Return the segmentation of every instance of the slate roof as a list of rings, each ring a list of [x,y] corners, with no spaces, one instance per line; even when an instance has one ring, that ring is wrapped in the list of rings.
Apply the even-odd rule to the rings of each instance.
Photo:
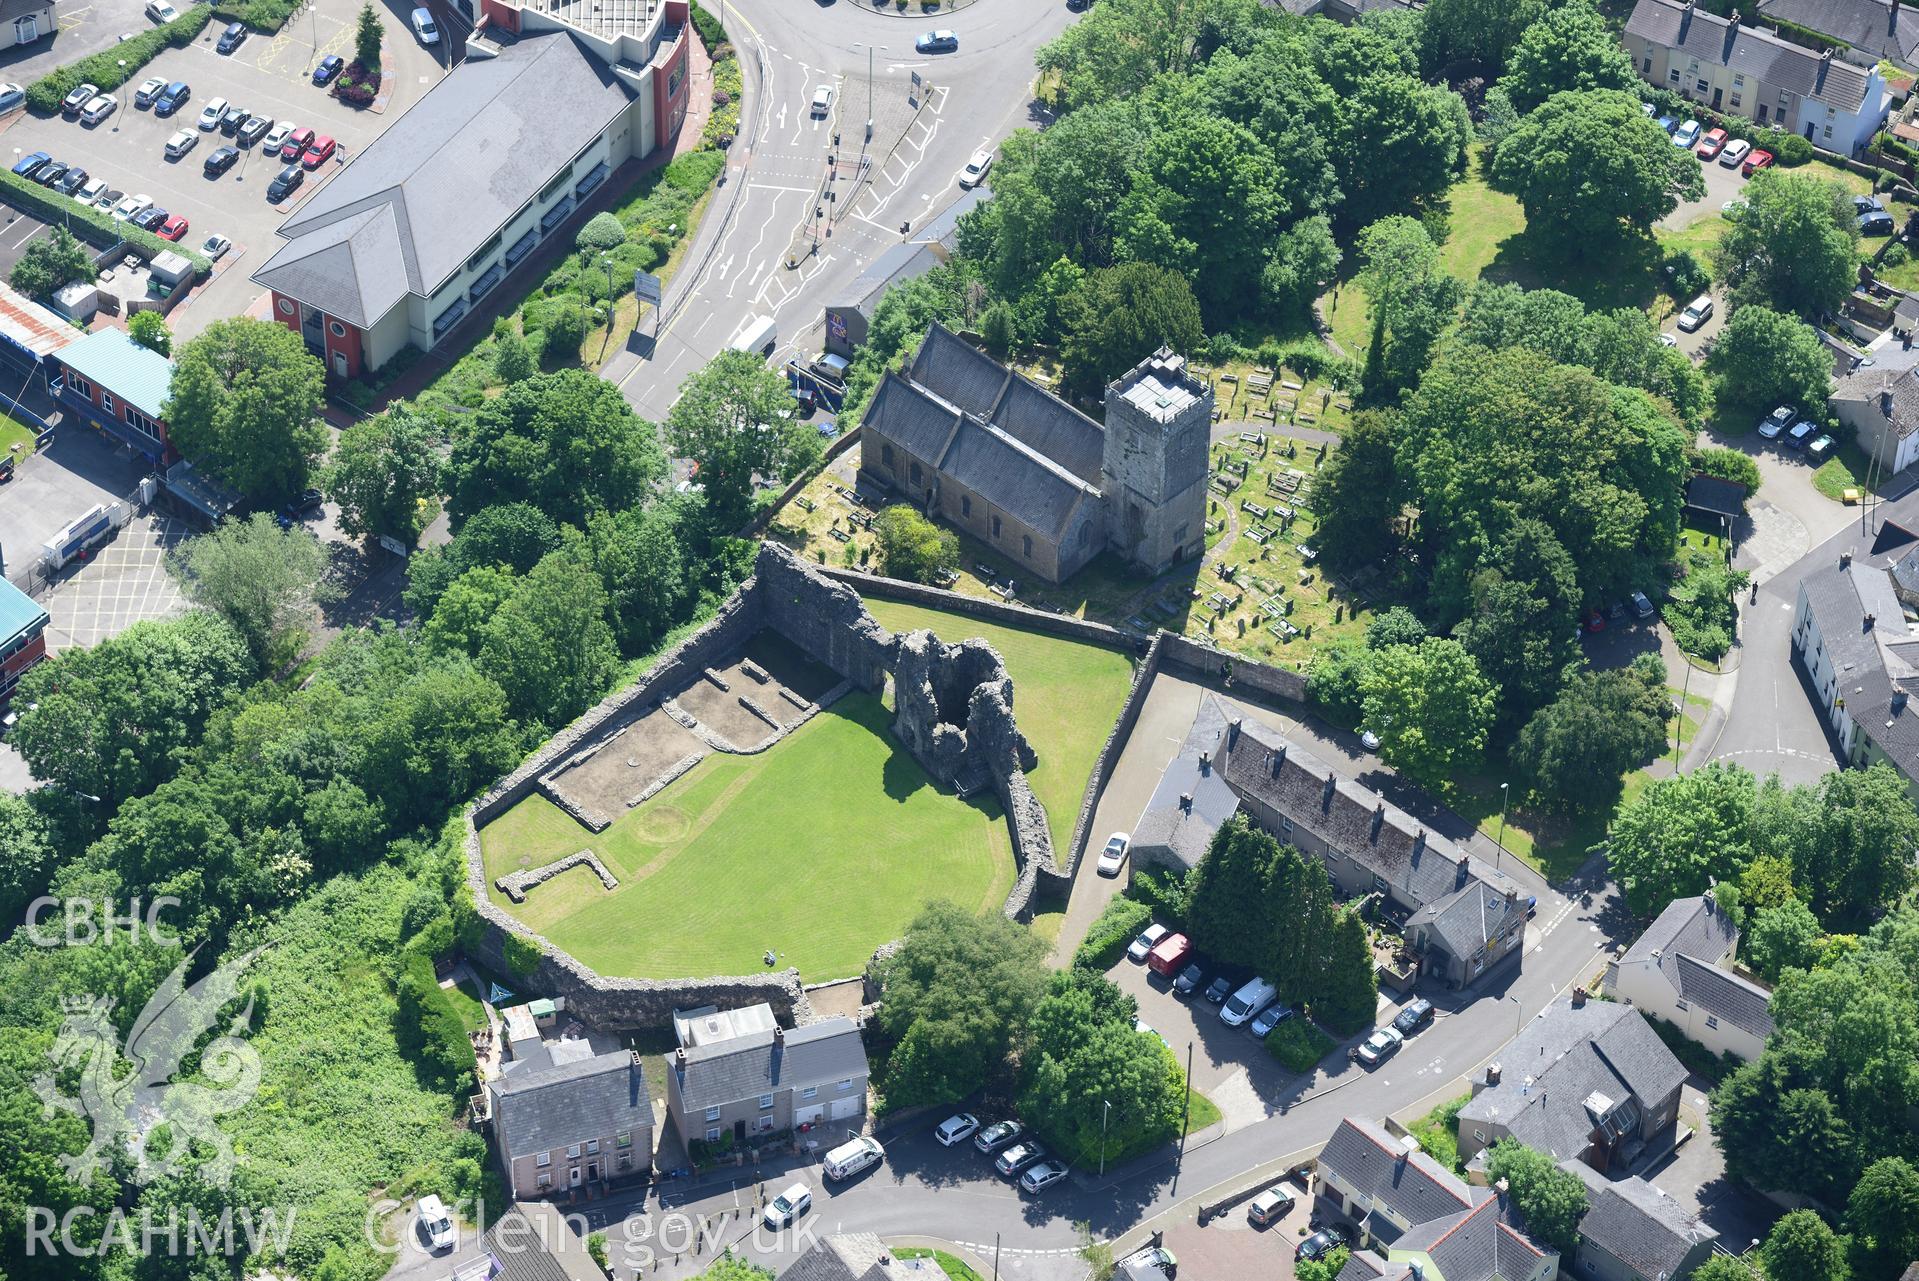
[[[1049,459],[1088,486],[1098,487],[1105,439],[1102,426],[935,322],[918,348],[908,374],[912,381],[975,418],[994,425],[1035,453]]]
[[[1919,778],[1919,718],[1905,696],[1908,690],[1919,689],[1919,660],[1888,571],[1855,558],[1850,567],[1828,566],[1811,571],[1799,585],[1838,680],[1834,695],[1846,699],[1846,709],[1858,726],[1908,778]],[[1866,629],[1863,618],[1871,613],[1876,625]]]
[[[1421,1224],[1473,1208],[1476,1195],[1490,1198],[1490,1191],[1472,1188],[1423,1151],[1408,1152],[1400,1140],[1370,1118],[1344,1117],[1317,1159],[1320,1172],[1332,1172],[1343,1185],[1386,1207],[1409,1224]]]
[[[1519,1141],[1561,1159],[1580,1156],[1590,1146],[1594,1123],[1586,1109],[1586,1099],[1598,1092],[1617,1105],[1633,1099],[1642,1110],[1674,1093],[1687,1073],[1638,1011],[1625,1004],[1589,999],[1580,1007],[1561,997],[1535,1018],[1495,1057],[1502,1067],[1501,1083],[1478,1092],[1459,1113],[1462,1120],[1502,1125]]]
[[[899,1259],[893,1256],[877,1235],[866,1233],[833,1234],[817,1241],[780,1275],[780,1281],[878,1281],[890,1277],[929,1276],[933,1274],[932,1259]]]
[[[495,1264],[488,1274],[490,1281],[603,1281],[604,1276],[589,1254],[583,1240],[572,1229],[561,1212],[548,1202],[516,1202],[485,1235],[483,1245]]]
[[[1684,955],[1662,962],[1662,970],[1672,979],[1681,998],[1761,1039],[1769,1038],[1774,1028],[1774,1021],[1769,1011],[1770,994],[1764,987],[1731,972]]]
[[[1502,892],[1476,878],[1470,878],[1465,887],[1420,908],[1408,918],[1407,928],[1425,925],[1431,933],[1437,936],[1451,955],[1468,959],[1492,941],[1503,936],[1512,926],[1515,914],[1524,910]]]
[[[566,1051],[567,1042],[544,1042],[523,1057],[508,1061],[501,1077],[490,1085],[498,1133],[508,1153],[527,1154],[561,1147],[624,1131],[650,1129],[652,1118],[650,1095],[639,1060],[629,1051],[619,1047],[596,1052],[582,1041],[578,1051]]]
[[[174,366],[171,360],[133,341],[123,330],[108,328],[92,332],[55,353],[58,361],[156,421],[162,417],[161,411],[168,398]]]
[[[1037,453],[998,428],[967,417],[962,418],[941,461],[940,471],[1033,529],[1057,536],[1063,534],[1081,501],[1097,501],[1097,491],[1077,479],[1043,454]]]
[[[1901,14],[1902,5],[1895,0],[1761,0],[1757,7],[1762,16],[1787,21],[1839,40],[1876,59],[1884,58],[1912,67],[1915,62],[1915,50],[1919,48],[1919,14]]]
[[[1644,1281],[1659,1281],[1677,1276],[1697,1246],[1717,1240],[1718,1234],[1640,1176],[1614,1181],[1608,1180],[1579,1160],[1562,1160],[1561,1167],[1579,1177],[1588,1189],[1588,1209],[1578,1227],[1583,1249],[1588,1243],[1632,1269]]]
[[[1796,45],[1770,31],[1735,24],[1704,9],[1667,0],[1639,0],[1625,27],[1626,34],[1669,49],[1683,49],[1687,55],[1756,77],[1775,90],[1782,89],[1855,113],[1863,106],[1871,81],[1868,71]]]
[[[1409,1254],[1423,1255],[1432,1261],[1435,1271],[1447,1281],[1513,1281],[1530,1276],[1552,1253],[1539,1247],[1512,1221],[1500,1198],[1489,1196],[1470,1210],[1416,1225],[1406,1231],[1391,1247],[1391,1255],[1397,1259]]]
[[[11,24],[16,19],[31,13],[36,14],[43,13],[54,8],[53,0],[0,0],[0,22]],[[42,37],[53,34],[51,30],[43,29],[41,33]]]
[[[1680,952],[1711,964],[1717,964],[1733,952],[1739,937],[1737,927],[1708,895],[1675,899],[1641,935],[1622,957],[1622,965]]]
[[[1347,1263],[1338,1275],[1338,1281],[1398,1281],[1410,1275],[1410,1270],[1406,1265],[1390,1263],[1377,1254],[1369,1250],[1359,1250],[1350,1254]]]
[[[278,233],[289,241],[252,277],[257,283],[291,295],[361,328],[375,323],[408,293],[427,297],[540,192],[560,168],[592,141],[637,98],[637,92],[568,32],[523,35],[492,58],[467,58],[282,223]]]
[[[1861,366],[1839,378],[1830,399],[1863,404],[1872,412],[1886,417],[1895,436],[1903,440],[1919,428],[1919,371],[1912,368],[1888,368],[1878,365]],[[1888,393],[1891,398],[1890,405],[1883,399]]]
[[[1747,492],[1746,487],[1739,483],[1696,472],[1688,481],[1685,492],[1685,506],[1693,510],[1714,515],[1723,515],[1735,519],[1742,513]]]
[[[1158,850],[1187,870],[1197,866],[1216,833],[1239,809],[1239,799],[1216,768],[1201,766],[1200,755],[1215,749],[1226,727],[1226,713],[1214,697],[1203,698],[1196,718],[1181,749],[1163,773],[1131,835],[1136,858]]]
[[[832,1084],[850,1078],[863,1081],[869,1070],[857,1026],[844,1017],[835,1017],[787,1031],[758,1031],[724,1041],[688,1048],[675,1061],[683,1107],[689,1112],[749,1099],[778,1090]]]

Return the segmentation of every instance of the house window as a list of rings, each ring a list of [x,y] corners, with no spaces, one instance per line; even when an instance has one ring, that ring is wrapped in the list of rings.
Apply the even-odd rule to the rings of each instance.
[[[756,1129],[761,1132],[767,1132],[772,1130],[775,1122],[771,1116],[763,1116],[756,1119]]]
[[[631,1131],[624,1131],[617,1133],[615,1139],[616,1147],[621,1148],[627,1148],[631,1146]]]
[[[1718,1029],[1718,1021],[1716,1016],[1708,1015],[1706,1019],[1706,1026],[1710,1029]]]
[[[712,1106],[705,1109],[704,1118],[708,1121],[717,1121],[720,1116],[720,1108],[717,1106]]]
[[[66,377],[67,384],[77,395],[89,399],[93,397],[94,389],[91,382],[68,369]]]
[[[1486,1141],[1486,1135],[1484,1131],[1476,1128],[1472,1132],[1475,1140],[1482,1143]]]
[[[1669,70],[1669,82],[1676,85],[1680,82],[1681,74],[1676,67]]]
[[[1707,80],[1702,78],[1696,81],[1697,92],[1703,94],[1708,92],[1710,86]]]
[[[536,1186],[541,1187],[545,1187],[550,1186],[551,1180],[550,1174],[544,1173],[539,1173],[536,1179]]]
[[[1176,528],[1175,532],[1174,543],[1183,545],[1186,540],[1189,530],[1189,523],[1182,523]]]
[[[761,1111],[768,1111],[772,1109],[774,1100],[774,1096],[770,1093],[760,1094],[758,1101],[758,1106]]]
[[[115,403],[112,394],[102,391],[100,398],[100,403],[103,410],[110,414],[114,413],[115,409]]]
[[[882,444],[881,455],[881,459],[882,465],[888,468],[892,467],[894,463],[892,446],[889,444]]]
[[[1741,106],[1741,95],[1735,93],[1730,96],[1730,106],[1736,109]]]
[[[343,339],[347,334],[346,328],[340,321],[334,320],[329,322],[328,328],[330,333],[336,338]]]
[[[913,485],[918,486],[922,481],[922,470],[919,462],[913,462],[910,467],[910,478]]]
[[[991,522],[992,526],[992,534],[993,538],[998,539],[1001,533],[1001,520],[998,515],[994,515]]]
[[[706,1142],[711,1143],[719,1142],[721,1132],[718,1127],[710,1127],[706,1130],[705,1137]]]
[[[1597,1270],[1595,1263],[1592,1259],[1585,1259],[1582,1265],[1585,1272],[1589,1274],[1595,1274]]]
[[[1030,559],[1033,553],[1033,542],[1031,536],[1022,536],[1022,555]]]
[[[970,496],[962,495],[962,516],[970,516],[971,507]]]
[[[481,262],[502,244],[502,233],[495,233],[478,248],[469,258],[465,268],[470,272],[476,270]]]
[[[1382,876],[1374,875],[1372,884],[1375,891],[1382,892],[1386,892],[1389,888],[1388,882]]]
[[[1688,1003],[1684,999],[1679,999],[1675,1001],[1676,1008],[1681,1011],[1685,1011],[1689,1009]]]
[[[157,442],[162,439],[162,429],[158,422],[130,406],[125,406],[124,417],[128,425],[152,438]]]
[[[854,1083],[852,1079],[844,1079],[839,1082],[837,1086],[837,1091],[842,1093],[850,1091],[853,1087]]]
[[[577,1160],[581,1154],[581,1150],[579,1145],[570,1145],[567,1149],[567,1157],[571,1160]]]
[[[1832,139],[1833,133],[1832,126],[1829,124],[1823,127],[1823,137],[1828,140]]]
[[[588,1140],[585,1146],[586,1151],[588,1155],[598,1154],[600,1150],[600,1141],[597,1139]]]
[[[278,302],[278,308],[283,314],[292,315],[295,310],[295,304],[292,299],[282,298]]]
[[[551,1165],[551,1157],[550,1152],[540,1152],[536,1158],[536,1165],[540,1167],[546,1167]]]
[[[538,196],[538,201],[543,204],[564,187],[572,177],[574,167],[572,163],[568,163],[540,192]]]
[[[1289,839],[1292,835],[1293,831],[1293,824],[1291,820],[1287,818],[1282,818],[1280,822],[1281,832],[1283,836]]]
[[[1743,87],[1745,83],[1745,78],[1743,74],[1736,74],[1733,80],[1734,87]]]
[[[817,1087],[809,1086],[802,1089],[800,1096],[803,1100],[810,1100],[816,1097],[817,1093]]]
[[[1652,58],[1648,55],[1643,60],[1641,73],[1650,78],[1652,67]]]

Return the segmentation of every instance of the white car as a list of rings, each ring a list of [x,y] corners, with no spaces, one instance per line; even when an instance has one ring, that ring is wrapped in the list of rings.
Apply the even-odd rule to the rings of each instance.
[[[1117,876],[1126,858],[1130,842],[1128,833],[1116,832],[1110,836],[1098,859],[1097,868],[1098,875],[1108,877]]]
[[[292,122],[280,122],[273,125],[261,142],[261,154],[270,156],[279,152],[294,129]]]
[[[1752,143],[1742,139],[1737,139],[1728,143],[1721,151],[1718,161],[1722,167],[1735,168],[1741,164],[1752,149]]]
[[[428,1194],[421,1197],[417,1204],[417,1219],[420,1232],[426,1239],[432,1252],[437,1253],[452,1249],[457,1243],[457,1232],[451,1216],[438,1195]]]
[[[428,9],[422,7],[413,9],[409,20],[423,46],[432,46],[440,42],[440,35]]]
[[[771,1230],[778,1230],[790,1224],[810,1209],[812,1201],[811,1193],[805,1184],[796,1182],[768,1203],[762,1217],[764,1225]]]
[[[1683,123],[1675,132],[1672,137],[1672,142],[1674,146],[1690,149],[1697,142],[1701,132],[1701,124],[1695,120],[1690,120]]]
[[[959,185],[969,190],[984,180],[993,163],[993,152],[983,149],[975,152],[961,171],[959,177]]]
[[[820,85],[816,89],[811,100],[811,114],[815,116],[825,116],[830,110],[834,95],[834,87],[830,85]]]
[[[1362,1063],[1370,1067],[1376,1066],[1397,1052],[1403,1044],[1404,1038],[1394,1027],[1388,1026],[1378,1028],[1357,1048],[1357,1056]]]
[[[1164,925],[1155,923],[1148,926],[1142,933],[1137,936],[1127,951],[1128,958],[1137,963],[1143,963],[1154,946],[1169,933],[1168,928]]]
[[[180,12],[167,0],[148,0],[144,8],[145,15],[154,22],[163,24],[171,22],[178,18]]]
[[[217,128],[230,105],[228,101],[221,97],[215,97],[206,103],[198,119],[198,128],[203,131],[210,131]]]
[[[97,126],[117,109],[118,101],[114,95],[102,94],[91,99],[83,109],[81,115],[82,121],[89,126]]]
[[[111,216],[116,221],[125,221],[143,212],[152,206],[153,202],[151,198],[143,194],[126,195],[112,211]]]
[[[136,108],[148,108],[169,83],[164,77],[155,76],[144,79],[135,91],[134,104]]]
[[[107,190],[107,185],[104,180],[94,179],[88,182],[79,190],[71,194],[73,198],[84,206],[93,206]]]
[[[165,145],[164,153],[168,159],[177,160],[184,156],[197,145],[198,135],[196,131],[188,129],[180,129],[170,136]]]
[[[961,1113],[949,1118],[941,1123],[935,1130],[935,1138],[941,1145],[949,1147],[961,1142],[979,1130],[979,1122],[976,1116],[968,1113]]]
[[[1363,747],[1368,751],[1378,751],[1381,745],[1381,741],[1376,733],[1369,729],[1361,728],[1359,736]]]
[[[229,238],[218,234],[212,234],[207,237],[202,246],[202,253],[211,261],[217,261],[230,251],[232,244]]]
[[[1758,427],[1758,433],[1761,438],[1767,440],[1776,440],[1792,425],[1797,413],[1791,405],[1782,405],[1775,408],[1767,418],[1761,421]]]

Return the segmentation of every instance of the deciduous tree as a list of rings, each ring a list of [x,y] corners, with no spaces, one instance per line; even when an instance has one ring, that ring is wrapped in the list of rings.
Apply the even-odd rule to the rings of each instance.
[[[1663,677],[1650,681],[1638,671],[1613,669],[1579,674],[1556,699],[1539,710],[1525,726],[1511,749],[1512,760],[1532,785],[1537,796],[1550,808],[1591,812],[1607,810],[1618,801],[1625,774],[1658,756],[1666,744],[1666,726],[1670,713]]]
[[[1360,681],[1365,725],[1381,738],[1380,757],[1412,778],[1429,784],[1439,782],[1449,771],[1479,758],[1493,715],[1497,692],[1459,641],[1432,636],[1418,646],[1400,645],[1376,652]]]
[[[769,369],[756,353],[731,351],[722,353],[687,381],[666,419],[665,435],[674,454],[697,461],[708,510],[727,531],[750,513],[755,476],[784,483],[818,460],[824,447],[815,428],[797,417],[795,401],[785,380]]]
[[[1760,1251],[1768,1281],[1848,1281],[1850,1269],[1846,1256],[1846,1244],[1814,1210],[1797,1210],[1787,1214],[1774,1225]]]
[[[439,426],[428,414],[400,401],[380,414],[353,424],[342,432],[321,478],[328,497],[340,506],[339,528],[351,537],[370,538],[388,534],[410,547],[437,513],[441,466]]]
[[[1195,351],[1204,337],[1199,306],[1185,275],[1150,262],[1131,262],[1088,272],[1078,287],[1062,301],[1062,363],[1068,387],[1080,394],[1091,395],[1165,344],[1181,354]]]
[[[1561,91],[1632,90],[1637,83],[1632,62],[1601,15],[1584,0],[1574,0],[1549,10],[1521,34],[1500,83],[1521,115],[1535,109],[1554,94]]]
[[[1587,1189],[1578,1176],[1562,1169],[1551,1156],[1509,1138],[1498,1142],[1488,1155],[1488,1173],[1493,1180],[1506,1179],[1513,1202],[1522,1215],[1529,1235],[1563,1252],[1572,1250],[1577,1242],[1577,1228],[1588,1207]]]
[[[606,595],[598,576],[565,550],[549,554],[521,580],[487,626],[478,657],[479,668],[499,684],[516,716],[552,727],[563,726],[603,696],[618,670],[618,657],[606,616]]]
[[[1470,114],[1458,95],[1443,85],[1429,85],[1403,72],[1368,75],[1340,105],[1339,128],[1331,159],[1345,199],[1337,214],[1343,227],[1362,227],[1389,215],[1402,213],[1444,192],[1465,165],[1466,148],[1472,138]],[[1385,155],[1393,158],[1390,164],[1378,163]]]
[[[127,335],[136,343],[163,356],[171,355],[173,338],[163,313],[155,310],[143,310],[131,314],[127,321]]]
[[[873,523],[884,571],[890,576],[923,583],[933,583],[959,567],[959,547],[957,537],[910,507],[896,504],[882,510]]]
[[[91,277],[92,261],[85,249],[65,228],[56,226],[49,235],[37,238],[27,245],[9,274],[9,284],[16,290],[44,303],[68,283]]]
[[[1615,817],[1608,858],[1610,870],[1636,914],[1650,919],[1675,898],[1705,893],[1712,880],[1735,880],[1752,856],[1753,776],[1738,765],[1716,760],[1689,773],[1654,781]]]
[[[322,585],[328,558],[318,539],[302,526],[280,529],[271,516],[258,512],[244,522],[229,522],[180,544],[169,553],[168,565],[189,598],[224,617],[242,637],[260,671],[270,671],[290,659],[303,638],[311,606],[326,595]]]
[[[1735,305],[1757,304],[1809,317],[1837,308],[1856,282],[1857,224],[1847,191],[1835,182],[1814,175],[1769,169],[1757,173],[1741,194],[1746,204],[1733,215],[1730,227],[1713,251],[1716,275]]]
[[[1883,1157],[1866,1168],[1848,1198],[1845,1226],[1853,1248],[1855,1270],[1863,1277],[1897,1276],[1913,1259],[1919,1259],[1919,1172],[1904,1157]]]
[[[1802,406],[1820,406],[1831,380],[1832,358],[1813,327],[1791,314],[1775,311],[1763,305],[1743,305],[1734,312],[1704,363],[1714,379],[1717,401],[1721,406],[1763,412],[1780,403]]]
[[[1360,231],[1356,246],[1365,263],[1359,279],[1366,292],[1375,338],[1367,369],[1378,372],[1364,390],[1379,400],[1415,384],[1427,366],[1434,346],[1451,319],[1465,291],[1459,281],[1447,274],[1431,236],[1418,220],[1402,215],[1384,218]]]
[[[327,442],[327,431],[316,419],[324,388],[323,367],[294,332],[274,322],[237,317],[216,322],[179,348],[163,417],[168,423],[170,440],[186,457],[206,464],[216,475],[244,495],[268,502],[285,501],[304,487]]]
[[[1164,1043],[1155,1034],[1135,1030],[1136,1003],[1102,975],[1071,966],[1051,977],[1048,993],[1034,1006],[1020,1056],[1023,1080],[1019,1110],[1065,1158],[1077,1164],[1103,1163],[1111,1155],[1130,1157],[1176,1136],[1184,1091],[1184,1075]]]

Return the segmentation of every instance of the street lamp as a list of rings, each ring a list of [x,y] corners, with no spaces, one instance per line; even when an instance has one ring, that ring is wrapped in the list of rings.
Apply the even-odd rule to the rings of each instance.
[[[1496,870],[1502,866],[1503,860],[1503,833],[1506,821],[1507,804],[1509,797],[1509,782],[1502,782],[1500,786],[1502,802],[1500,821],[1496,843],[1497,850],[1496,857]]]
[[[1103,1178],[1106,1155],[1107,1135],[1107,1125],[1111,1106],[1109,1101],[1102,1099],[1103,1108],[1102,1115],[1102,1127],[1100,1177]]]
[[[875,72],[874,67],[874,55],[876,51],[886,51],[888,47],[865,42],[855,42],[854,48],[866,48],[869,54],[868,97],[868,109],[866,118],[865,141],[870,143],[874,135],[874,113],[873,109]]]

